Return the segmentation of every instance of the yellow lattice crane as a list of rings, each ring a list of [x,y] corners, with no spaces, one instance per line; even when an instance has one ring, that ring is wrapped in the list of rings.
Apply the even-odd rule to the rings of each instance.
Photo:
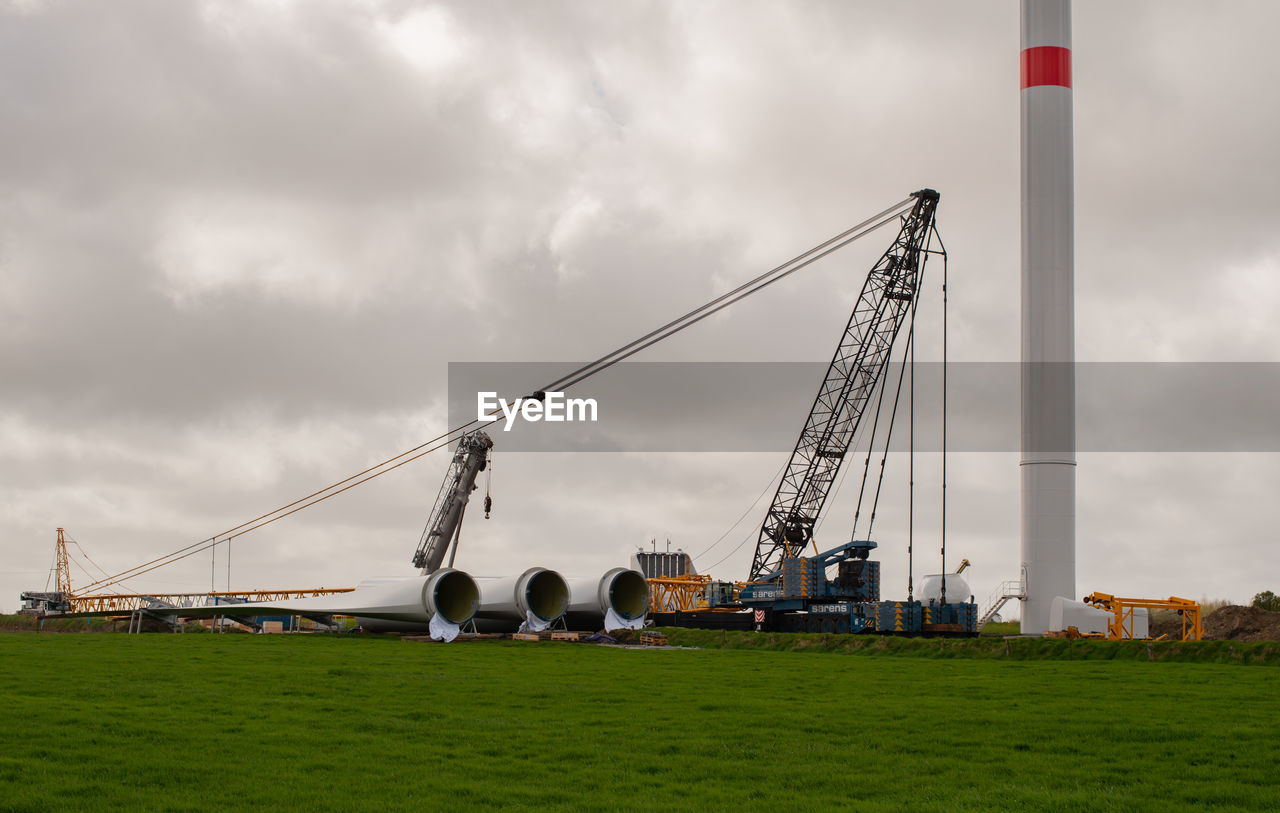
[[[66,548],[65,529],[58,527],[55,550],[56,560],[56,575],[55,588],[57,592],[62,593],[68,601],[72,596],[72,592],[69,571],[69,562]]]
[[[647,578],[650,591],[650,607],[652,612],[691,611],[705,606],[703,595],[706,585],[712,580],[709,575],[686,574],[678,576]]]
[[[203,606],[213,603],[280,601],[339,593],[350,592],[355,588],[322,588],[252,590],[199,593],[97,593],[77,595],[72,590],[69,572],[68,538],[64,528],[58,528],[55,546],[55,592],[24,591],[21,595],[22,607],[19,613],[39,616],[54,615],[123,615],[147,609],[179,611],[184,608]],[[72,542],[80,549],[80,555],[87,559],[87,555],[79,543],[72,538]]]

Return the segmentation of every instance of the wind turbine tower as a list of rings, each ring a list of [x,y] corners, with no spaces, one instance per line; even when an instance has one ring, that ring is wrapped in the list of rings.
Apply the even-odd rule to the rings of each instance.
[[[1076,472],[1074,320],[1074,224],[1071,17],[1070,0],[1021,0],[1021,544],[1022,576],[1026,597],[1022,609],[1021,633],[1037,635],[1048,630],[1050,607],[1055,595],[1075,599],[1075,496]]]

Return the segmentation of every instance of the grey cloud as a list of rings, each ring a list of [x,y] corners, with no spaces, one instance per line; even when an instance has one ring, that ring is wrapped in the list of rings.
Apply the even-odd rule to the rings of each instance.
[[[609,350],[927,184],[943,192],[939,221],[951,253],[951,357],[980,362],[1018,358],[1016,5],[932,3],[442,3],[303,4],[139,2],[50,3],[0,10],[0,429],[0,536],[14,571],[46,567],[54,526],[68,526],[99,561],[126,566],[233,525],[433,435],[444,426],[448,362],[580,359]],[[1275,204],[1266,193],[1280,136],[1267,82],[1275,74],[1270,3],[1076,3],[1079,352],[1085,360],[1275,361]],[[652,534],[698,549],[741,514],[782,461],[768,456],[507,455],[496,468],[507,513],[466,533],[477,570],[543,552],[562,567],[611,564]],[[1165,505],[1195,503],[1222,520],[1222,569],[1192,577],[1164,565],[1134,583],[1158,594],[1169,581],[1243,599],[1280,577],[1247,558],[1261,518],[1225,481],[1272,479],[1270,458],[1250,454],[1187,464],[1165,492],[1148,485],[1138,514],[1104,497],[1134,481],[1160,483],[1173,457],[1101,458],[1081,467],[1081,584],[1105,556],[1090,540],[1106,529],[1106,555],[1169,545],[1182,516]],[[378,573],[405,567],[445,463],[431,458],[241,540],[235,572],[265,585],[346,580],[359,561]],[[645,360],[824,361],[878,249],[859,246],[655,349]],[[1002,455],[958,461],[952,532],[984,562],[977,586],[1015,575],[1018,472]],[[387,32],[423,13],[426,50],[400,54]],[[900,581],[895,508],[885,503],[886,577]],[[207,584],[207,559],[155,582]],[[835,501],[826,532],[847,535],[854,507]],[[0,575],[0,606],[10,608],[26,577]],[[935,329],[919,335],[922,356],[937,359],[941,340]],[[804,404],[777,417],[783,429],[802,423]],[[747,545],[719,573],[744,573]]]

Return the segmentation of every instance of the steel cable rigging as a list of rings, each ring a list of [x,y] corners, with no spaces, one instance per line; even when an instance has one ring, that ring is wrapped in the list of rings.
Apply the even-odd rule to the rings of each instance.
[[[548,391],[563,391],[785,278],[893,221],[910,209],[915,200],[913,195],[885,209],[873,216],[646,334],[553,381],[527,397],[539,398]],[[482,422],[477,418],[455,427],[440,435],[328,486],[217,534],[86,586],[85,592],[102,589],[125,579],[130,579],[205,551],[221,542],[228,542],[372,480],[448,445],[465,431]],[[497,415],[497,409],[488,414]]]

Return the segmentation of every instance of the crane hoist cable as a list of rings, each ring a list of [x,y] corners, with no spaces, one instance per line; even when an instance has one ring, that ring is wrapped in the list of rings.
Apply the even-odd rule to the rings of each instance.
[[[689,327],[723,309],[781,280],[895,220],[914,205],[914,194],[873,216],[646,334],[570,372],[526,397],[538,399],[548,391],[562,391]],[[87,586],[86,591],[99,589],[126,578],[131,578],[178,561],[277,521],[398,468],[446,446],[468,429],[482,422],[478,417],[421,444],[303,497],[217,534]]]
[[[486,479],[484,505],[484,518],[489,519],[492,508],[491,487],[493,464],[493,452],[490,448],[486,470]]]
[[[946,532],[947,438],[947,407],[948,333],[947,320],[948,304],[947,281],[947,255],[944,246],[939,236],[939,243],[943,260],[942,305],[942,320],[943,324],[942,349],[943,360],[942,375],[942,413],[941,486],[941,581],[940,602],[946,604]]]
[[[580,368],[545,387],[541,391],[566,389],[687,328],[723,309],[783,279],[857,240],[894,221],[914,204],[915,199],[913,195],[832,238],[695,309],[640,338]]]
[[[908,564],[908,603],[913,602],[914,563],[913,559],[914,532],[914,476],[915,442],[915,348],[914,337],[916,312],[913,308],[908,337],[908,351],[910,359],[909,418],[908,480],[908,527],[907,542]]]

